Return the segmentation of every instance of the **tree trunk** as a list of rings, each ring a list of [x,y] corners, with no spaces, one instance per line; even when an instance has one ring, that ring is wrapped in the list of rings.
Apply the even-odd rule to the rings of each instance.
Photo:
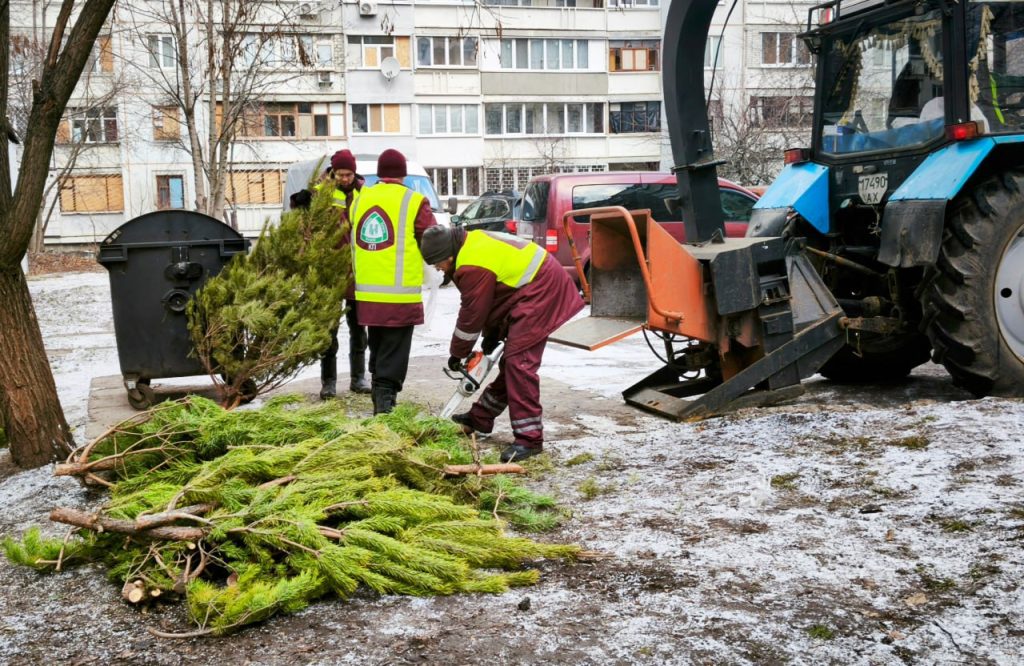
[[[0,412],[3,416],[12,459],[15,464],[23,468],[38,467],[68,454],[73,446],[73,439],[61,407],[26,281],[18,265],[0,268],[0,317],[0,360],[0,384],[5,388],[0,394]]]

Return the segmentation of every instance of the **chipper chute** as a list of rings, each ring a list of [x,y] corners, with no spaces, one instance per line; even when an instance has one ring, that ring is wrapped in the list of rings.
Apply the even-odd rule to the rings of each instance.
[[[677,242],[645,212],[611,208],[571,211],[563,218],[567,239],[571,215],[590,214],[590,317],[565,324],[550,340],[593,350],[645,327],[665,339],[665,366],[624,391],[627,403],[675,419],[703,418],[743,406],[773,403],[801,393],[800,380],[812,374],[845,343],[840,321],[844,313],[796,244],[784,238],[725,238],[717,176],[704,100],[693,92],[704,89],[703,48],[717,3],[713,0],[674,0],[668,11],[664,43],[663,84],[679,197],[666,203],[682,215],[687,244]],[[587,277],[579,271],[586,290]]]

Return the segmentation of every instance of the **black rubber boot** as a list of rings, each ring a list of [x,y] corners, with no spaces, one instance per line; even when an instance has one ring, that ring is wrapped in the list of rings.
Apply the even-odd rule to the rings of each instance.
[[[518,462],[539,454],[543,451],[542,445],[532,446],[526,446],[519,444],[513,444],[501,450],[500,459],[502,463]]]
[[[350,391],[359,394],[370,394],[372,391],[371,385],[365,376],[365,354],[349,354],[350,366]]]
[[[336,362],[336,355],[331,353],[330,349],[321,360],[321,389],[319,395],[321,401],[336,397],[336,381],[337,377]]]
[[[390,413],[393,409],[396,403],[397,393],[393,388],[386,386],[374,385],[372,388],[372,396],[374,408],[374,415]]]

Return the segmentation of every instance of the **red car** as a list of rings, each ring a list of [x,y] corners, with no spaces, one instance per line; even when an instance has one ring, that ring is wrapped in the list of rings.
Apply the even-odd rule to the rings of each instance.
[[[622,206],[628,210],[650,209],[653,218],[664,226],[680,242],[684,241],[684,226],[678,215],[670,214],[663,200],[676,196],[676,178],[671,173],[653,172],[604,172],[542,175],[532,178],[525,191],[517,224],[517,235],[528,238],[549,250],[576,280],[576,270],[562,224],[562,215],[569,210],[603,206]],[[758,195],[749,190],[724,179],[719,180],[727,236],[743,237]],[[575,243],[585,268],[590,262],[589,218],[581,216],[572,223]]]

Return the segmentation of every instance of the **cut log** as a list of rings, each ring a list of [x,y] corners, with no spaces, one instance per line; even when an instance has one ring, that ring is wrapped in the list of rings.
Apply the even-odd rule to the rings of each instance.
[[[69,508],[57,507],[51,511],[50,520],[100,532],[108,531],[138,537],[160,540],[183,541],[195,541],[204,538],[208,531],[203,528],[166,526],[143,530],[138,529],[134,521],[114,519],[97,514],[93,514]]]
[[[483,475],[506,474],[520,474],[525,473],[525,469],[520,465],[512,463],[505,464],[487,464],[477,465],[473,464],[463,465],[446,465],[443,470],[445,475],[451,476],[462,475]]]

